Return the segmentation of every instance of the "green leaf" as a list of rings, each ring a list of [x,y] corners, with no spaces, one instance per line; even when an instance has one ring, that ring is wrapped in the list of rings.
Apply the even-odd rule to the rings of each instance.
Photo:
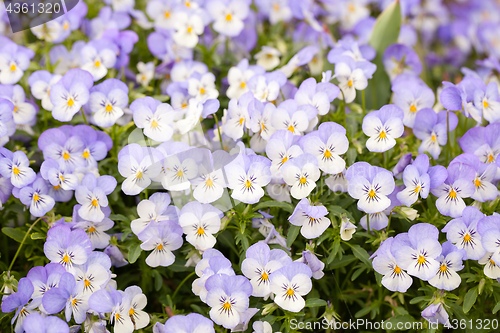
[[[326,306],[327,304],[328,303],[324,300],[316,298],[310,298],[312,299],[307,299],[305,303],[305,307],[309,307],[309,308],[313,307],[317,307]]]
[[[370,262],[369,255],[365,249],[358,245],[353,245],[355,246],[351,246],[353,250],[353,253],[356,257],[357,258],[370,267],[372,267],[371,260]]]
[[[160,290],[163,284],[163,279],[160,273],[156,270],[152,270],[152,274],[154,278],[154,282],[155,290],[158,291]]]
[[[42,233],[34,233],[30,235],[31,239],[35,240],[40,239],[45,239],[46,237],[46,235]]]
[[[297,237],[299,233],[301,228],[300,226],[290,225],[287,236],[287,246],[289,249]]]
[[[330,265],[329,269],[337,269],[346,266],[350,264],[356,260],[356,257],[352,255],[346,255],[341,258],[343,259],[336,260],[335,259],[331,265]]]
[[[353,281],[357,279],[357,277],[366,270],[366,267],[361,267],[359,268],[353,273],[351,277],[351,281]]]
[[[21,243],[25,236],[26,232],[20,230],[15,228],[7,227],[3,227],[2,230],[3,233],[9,237],[20,243]]]
[[[110,214],[109,217],[112,221],[119,221],[130,222],[130,219],[125,216],[121,214]]]
[[[478,290],[476,286],[468,291],[464,298],[463,309],[464,313],[468,313],[472,307],[475,303],[477,299],[478,294]]]
[[[133,244],[130,248],[128,255],[128,259],[131,264],[135,263],[139,257],[142,251],[141,247],[140,249],[140,244]]]
[[[494,314],[500,310],[500,302],[498,302],[493,309],[492,312]]]
[[[373,28],[372,33],[369,40],[369,44],[381,55],[389,45],[396,43],[398,39],[402,20],[401,15],[401,10],[399,1],[393,1],[378,17]]]
[[[291,203],[285,202],[270,201],[272,200],[268,201],[265,201],[258,204],[254,207],[255,211],[266,208],[280,208],[290,213],[293,213],[294,209],[294,208]]]
[[[355,314],[355,318],[359,318],[364,316],[369,313],[372,309],[372,306],[367,306],[360,310]]]

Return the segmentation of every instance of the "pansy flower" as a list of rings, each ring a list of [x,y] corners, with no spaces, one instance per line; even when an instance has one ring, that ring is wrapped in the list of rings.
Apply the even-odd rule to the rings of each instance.
[[[207,289],[207,303],[211,308],[209,313],[212,320],[217,324],[229,329],[236,327],[242,321],[242,317],[249,306],[249,297],[252,293],[253,287],[247,278],[243,276],[231,276],[224,274],[217,274],[212,276],[206,281],[205,285]]]
[[[175,333],[179,332],[192,333],[200,332],[209,333],[215,333],[214,325],[212,321],[204,316],[197,313],[191,313],[186,315],[176,315],[169,318],[163,325],[159,322],[156,323],[153,329],[155,332],[162,333]]]
[[[466,255],[463,259],[468,259],[479,260],[484,256],[486,252],[483,247],[480,233],[478,231],[478,222],[485,216],[476,207],[471,206],[464,209],[461,217],[453,219],[446,224],[446,225],[441,231],[446,233],[447,239],[458,248],[466,250]]]
[[[265,149],[267,157],[272,160],[271,171],[274,177],[281,177],[282,165],[304,153],[299,144],[300,137],[296,136],[291,132],[286,130],[278,130],[269,139]]]
[[[395,238],[391,246],[391,254],[395,257],[397,262],[402,269],[406,270],[408,274],[419,278],[425,281],[432,279],[436,274],[440,268],[440,264],[436,259],[441,255],[442,251],[441,245],[438,240],[439,232],[435,226],[427,223],[419,223],[412,226],[407,233],[398,234]]]
[[[257,61],[257,65],[261,66],[267,71],[271,70],[275,68],[280,64],[280,60],[281,52],[275,48],[268,46],[262,46],[261,50],[254,55],[254,57]],[[259,6],[259,4],[256,5]]]
[[[394,191],[395,183],[392,173],[382,168],[372,166],[365,162],[356,162],[346,171],[346,177],[349,181],[348,190],[350,196],[358,200],[358,209],[370,214],[381,212],[391,205],[391,200],[387,197]]]
[[[73,265],[83,265],[87,260],[89,255],[92,250],[92,245],[85,231],[79,229],[71,231],[69,227],[65,225],[57,225],[48,230],[47,239],[44,245],[44,253],[49,260],[54,263],[59,263],[64,266],[67,271],[73,271]]]
[[[74,223],[73,229],[83,229],[88,235],[94,249],[103,249],[107,247],[111,238],[111,236],[106,232],[114,226],[114,222],[108,217],[111,212],[108,208],[104,210],[104,217],[101,221],[97,222],[90,221],[82,218],[79,214],[79,210],[81,209],[82,205],[78,204],[73,207],[72,223]]]
[[[170,140],[173,134],[172,124],[175,119],[175,113],[173,109],[169,104],[163,103],[153,98],[148,96],[136,100],[130,105],[130,109],[133,113],[135,125],[139,128],[143,128],[145,135],[153,140],[160,142],[164,142]]]
[[[313,253],[308,249],[308,250],[302,252],[302,256],[298,259],[295,261],[300,262],[305,264],[311,269],[312,273],[312,278],[317,279],[317,280],[321,279],[324,275],[323,269],[325,268],[325,264]]]
[[[266,297],[271,293],[270,282],[270,277],[274,271],[291,263],[292,261],[288,254],[282,250],[278,249],[273,249],[271,250],[267,244],[261,241],[249,247],[246,252],[246,258],[243,260],[241,269],[243,274],[249,279],[253,289],[252,297]]]
[[[386,48],[384,52],[382,62],[383,60],[384,67],[391,80],[393,80],[399,75],[404,74],[408,74],[412,75],[417,76],[422,72],[422,65],[418,56],[416,52],[408,46],[403,44],[393,44]]]
[[[44,110],[52,111],[53,105],[50,99],[50,93],[52,86],[60,80],[62,76],[57,74],[52,74],[49,72],[44,70],[40,70],[32,73],[28,79],[32,94],[36,99],[41,100],[41,104]]]
[[[129,286],[124,290],[124,294],[130,299],[128,313],[134,325],[134,330],[138,330],[144,328],[149,324],[150,320],[150,316],[143,310],[147,303],[147,298],[143,293],[141,288],[137,286]]]
[[[489,255],[489,260],[493,261],[498,266],[500,263],[500,215],[493,215],[484,217],[478,222],[478,231],[481,236],[482,245],[487,252],[488,257]]]
[[[194,48],[198,44],[199,36],[204,32],[204,26],[203,21],[200,16],[195,14],[191,15],[187,15],[189,14],[181,11],[175,15],[174,19],[174,23],[175,33],[173,34],[173,38],[176,43],[181,46],[189,48]]]
[[[57,120],[64,122],[70,121],[77,112],[79,112],[80,108],[88,102],[89,98],[89,91],[93,84],[93,79],[90,73],[81,69],[69,69],[57,83],[52,86],[50,96],[50,100],[53,105],[52,116]]]
[[[146,259],[146,264],[152,267],[156,267],[160,266],[167,267],[174,263],[175,257],[172,251],[176,250],[182,246],[182,236],[183,230],[175,221],[163,221],[158,223],[148,225],[144,230],[139,233],[138,238],[142,241],[141,248],[146,251],[152,251]]]
[[[172,221],[177,221],[177,208],[174,206],[169,206],[171,202],[170,194],[166,193],[158,192],[150,196],[149,199],[143,200],[137,205],[137,211],[139,218],[132,221],[131,226],[132,232],[138,236],[151,222],[159,222],[171,220]]]
[[[30,100],[26,99],[26,95],[24,89],[19,85],[0,85],[0,97],[6,99],[10,101],[14,104],[14,109],[12,115],[13,120],[16,125],[25,125],[32,124],[36,120],[36,116],[38,111],[38,106]]]
[[[340,91],[338,87],[333,84],[328,82],[324,82],[316,83],[316,80],[314,78],[310,78],[303,81],[300,86],[294,97],[297,102],[299,106],[302,105],[311,105],[315,107],[319,115],[323,115],[327,114],[330,110],[330,103],[339,95]]]
[[[240,0],[225,1],[217,0],[211,3],[206,9],[214,21],[213,25],[213,29],[220,34],[231,37],[235,37],[239,35],[244,28],[244,24],[243,20],[249,15],[249,5],[246,1]]]
[[[318,162],[318,166],[323,172],[331,174],[337,174],[342,172],[345,168],[345,161],[339,156],[347,152],[349,144],[346,134],[346,130],[341,126],[333,122],[325,122],[320,125],[317,131],[309,133],[301,140],[301,144],[305,152],[316,156]]]
[[[451,163],[460,162],[471,166],[475,170],[476,174],[473,183],[475,187],[475,193],[471,195],[471,198],[479,202],[484,202],[491,201],[497,198],[498,194],[497,186],[493,184],[496,177],[497,171],[497,166],[494,164],[487,164],[481,163],[478,157],[473,154],[469,154],[465,153],[460,155],[453,159]]]
[[[186,240],[196,248],[201,251],[204,251],[214,246],[216,242],[216,238],[212,235],[219,231],[223,214],[220,210],[209,204],[202,204],[196,201],[192,201],[183,206],[180,212],[179,223],[186,235]]]
[[[473,182],[475,177],[475,172],[473,168],[467,164],[456,162],[450,164],[447,170],[448,172],[448,176],[444,183],[430,191],[437,197],[436,206],[441,214],[456,218],[461,216],[466,205],[463,199],[469,197],[475,193],[475,187]]]
[[[101,289],[95,292],[89,297],[88,302],[90,309],[99,313],[110,313],[111,323],[114,324],[114,328],[117,332],[130,333],[134,331],[134,324],[129,313],[130,307],[130,300],[129,296],[122,292],[118,291],[111,287],[108,289]]]
[[[29,48],[18,45],[3,35],[0,44],[1,44],[0,51],[0,83],[5,84],[15,84],[21,79],[24,73],[28,68],[30,64],[30,60],[35,56],[35,52]]]
[[[20,190],[19,194],[19,198],[24,205],[29,206],[30,212],[33,216],[40,217],[44,216],[48,212],[53,208],[55,204],[55,200],[48,194],[49,190],[48,189],[47,183],[42,177],[38,177],[32,184],[24,187]]]
[[[498,134],[500,131],[500,124],[496,123],[483,127],[475,127],[468,130],[459,141],[461,147],[464,152],[474,154],[479,157],[480,161],[486,164],[495,163],[500,152],[500,137]],[[497,170],[497,178],[500,172]]]
[[[202,203],[210,203],[216,201],[223,196],[226,183],[223,167],[229,163],[232,158],[227,152],[219,150],[213,153],[207,150],[199,149],[200,155],[202,159],[198,169],[198,177],[192,180],[192,184],[197,186],[192,193],[195,199]]]
[[[209,249],[203,252],[203,258],[196,264],[195,268],[195,272],[198,278],[193,281],[192,286],[192,290],[195,295],[199,296],[202,301],[206,302],[207,291],[205,287],[205,283],[208,278],[215,274],[235,275],[234,271],[232,268],[231,262],[226,258],[223,255],[220,251],[213,249]]]
[[[41,134],[38,140],[38,147],[42,150],[44,158],[46,159],[50,158],[58,162],[62,162],[62,163],[67,171],[74,171],[76,168],[84,165],[84,161],[83,156],[85,144],[79,136],[70,136],[69,127],[61,127],[59,128],[52,128],[45,131]]]
[[[89,72],[93,77],[93,81],[97,81],[106,76],[108,69],[113,68],[116,62],[116,56],[118,53],[118,47],[113,43],[106,39],[101,39],[97,40],[93,40],[86,44],[81,50],[81,68]]]
[[[77,283],[82,281],[84,286],[82,294],[85,295],[90,295],[96,291],[105,288],[110,280],[111,280],[112,274],[110,270],[112,265],[110,257],[102,252],[94,251],[90,253],[87,261],[82,265],[74,265],[75,270],[74,275]]]
[[[44,316],[37,312],[33,312],[27,316],[23,323],[23,328],[26,333],[69,333],[70,329],[67,323],[63,320],[58,317],[54,316]]]
[[[369,259],[373,259],[373,267],[376,272],[383,275],[381,282],[384,287],[393,292],[398,291],[403,293],[406,292],[411,285],[413,280],[403,268],[399,266],[397,261],[391,250],[394,238],[390,237],[384,241],[377,250]]]
[[[44,293],[42,300],[43,308],[50,314],[54,314],[58,313],[65,308],[65,319],[69,322],[72,316],[77,324],[80,324],[84,322],[86,318],[86,313],[89,308],[88,303],[88,295],[83,294],[83,292],[85,285],[83,281],[76,282],[73,274],[65,272],[67,273],[62,274],[61,278],[57,287],[51,289]]]
[[[118,155],[118,170],[122,176],[126,178],[122,185],[122,191],[128,195],[137,195],[143,190],[151,184],[151,179],[159,175],[161,171],[161,166],[160,162],[163,156],[160,152],[153,148],[149,147],[142,147],[137,144],[133,143],[123,148]]]
[[[43,296],[45,292],[52,288],[57,287],[61,277],[66,271],[63,266],[57,263],[50,263],[44,266],[38,266],[34,267],[28,272],[27,277],[32,282],[34,289],[33,295],[32,296],[33,300],[39,299]]]
[[[474,95],[474,103],[475,107],[481,110],[482,117],[491,123],[499,122],[500,118],[500,98],[497,83],[491,81],[486,87],[485,91],[479,89],[475,90]]]
[[[429,152],[434,159],[438,158],[441,152],[441,146],[446,145],[448,138],[448,125],[450,133],[458,126],[458,118],[454,113],[447,111],[443,111],[436,113],[433,109],[425,108],[418,112],[415,118],[413,129],[414,136],[423,141],[422,142],[418,150],[421,155],[425,152]]]
[[[250,118],[249,113],[249,109],[251,105],[255,99],[250,91],[240,96],[239,100],[235,99],[230,99],[227,114],[228,119],[227,119],[223,127],[224,133],[230,137],[235,140],[239,139],[243,136],[245,128],[249,128],[249,122]]]
[[[6,151],[8,152],[7,156],[3,157],[0,154],[0,174],[4,177],[11,180],[10,181],[14,187],[21,188],[33,182],[36,177],[36,173],[29,167],[30,163],[26,155],[23,151],[17,151],[13,153]]]
[[[404,131],[403,120],[404,115],[402,110],[396,105],[385,105],[380,110],[371,112],[363,119],[363,123],[362,125],[363,131],[369,138],[366,143],[367,149],[372,152],[384,152],[394,147],[396,143],[395,139],[401,137]]]
[[[24,331],[23,324],[27,316],[37,311],[34,309],[40,305],[40,301],[34,301],[28,304],[33,294],[34,290],[33,285],[29,279],[25,277],[19,280],[17,288],[17,292],[10,294],[6,298],[2,300],[1,307],[1,311],[4,313],[9,313],[15,310],[16,311],[11,321],[11,325],[13,326],[15,321],[16,323],[14,330],[17,333],[21,333]]]
[[[228,187],[232,189],[231,197],[244,203],[253,204],[257,203],[264,195],[264,191],[262,187],[267,185],[271,180],[271,170],[270,172],[271,161],[265,157],[257,155],[252,155],[240,154],[236,159],[224,167],[228,180]]]
[[[271,290],[274,295],[274,299],[275,303],[285,310],[296,313],[301,311],[305,305],[305,301],[303,297],[311,291],[312,287],[311,277],[312,273],[311,269],[305,264],[298,262],[293,262],[275,271],[271,277]]]
[[[301,199],[308,196],[316,186],[316,182],[320,176],[317,159],[313,155],[305,153],[291,160],[283,166],[282,170],[283,178],[287,185],[291,186],[290,192],[293,197],[297,199]]]
[[[295,100],[286,100],[279,105],[272,115],[271,123],[276,130],[280,130],[282,129],[290,131],[293,135],[301,135],[309,128],[309,122],[316,116],[317,112],[313,106],[309,105],[301,105],[299,106]]]
[[[439,268],[437,271],[436,276],[429,280],[429,284],[439,289],[446,290],[454,290],[461,284],[461,277],[456,273],[464,268],[462,261],[465,254],[465,250],[459,249],[449,241],[442,244],[442,254],[437,259],[439,263]]]
[[[237,66],[234,66],[229,69],[228,76],[227,78],[229,86],[226,92],[227,97],[231,99],[238,99],[244,94],[249,91],[249,80],[255,75],[259,75],[265,73],[264,69],[260,66],[250,66],[248,59],[244,58],[239,62]]]
[[[431,189],[439,186],[443,183],[447,176],[447,170],[442,166],[429,167],[429,159],[427,155],[423,154],[417,156],[413,163],[409,165],[404,169],[403,176],[403,181],[406,187],[397,194],[397,199],[403,204],[409,207],[417,201],[419,196],[424,199],[426,199]]]
[[[129,99],[128,95],[129,89],[125,83],[116,79],[108,79],[91,88],[90,91],[89,103],[85,105],[84,109],[92,113],[91,121],[97,125],[103,127],[111,127],[124,113],[123,109],[127,107]]]
[[[301,234],[308,239],[313,239],[321,236],[331,223],[330,219],[325,215],[329,215],[327,209],[322,205],[312,205],[307,198],[303,198],[296,206],[292,215],[288,219],[291,224],[301,227]]]
[[[392,89],[394,93],[393,96],[393,100],[394,104],[402,109],[404,113],[403,124],[409,128],[413,128],[416,116],[421,109],[433,107],[435,100],[434,92],[424,83],[411,77],[408,79],[393,85]]]
[[[350,57],[346,56],[342,56],[340,60],[336,63],[335,68],[335,76],[339,82],[339,86],[341,93],[338,97],[346,101],[344,103],[349,103],[353,102],[356,96],[356,90],[363,90],[367,87],[368,83],[367,77],[362,69],[356,67],[356,62]]]
[[[78,203],[82,205],[78,212],[78,213],[83,219],[94,222],[100,222],[104,219],[105,215],[103,211],[109,209],[107,196],[113,192],[117,184],[115,177],[105,175],[97,178],[93,173],[87,173],[83,178],[80,186],[78,186],[75,192],[75,198],[77,199]]]

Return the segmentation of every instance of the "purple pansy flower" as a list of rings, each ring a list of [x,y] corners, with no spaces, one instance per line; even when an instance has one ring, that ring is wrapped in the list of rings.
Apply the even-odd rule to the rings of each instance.
[[[461,147],[464,152],[474,154],[479,157],[480,161],[486,164],[495,163],[500,152],[500,137],[498,134],[500,131],[500,124],[496,123],[495,124],[491,124],[485,127],[476,127],[472,128],[466,132],[459,142]],[[500,172],[497,170],[497,178]]]
[[[82,265],[87,261],[88,257],[92,250],[92,245],[85,231],[79,229],[71,231],[69,227],[65,225],[56,225],[49,230],[47,234],[47,239],[44,245],[44,252],[47,258],[54,263],[60,263],[68,271],[72,272],[74,269],[73,265]]]
[[[285,310],[297,313],[304,308],[305,304],[304,296],[310,292],[312,288],[312,284],[311,280],[312,272],[310,268],[305,264],[298,262],[293,262],[275,271],[271,277],[271,290],[275,295],[274,299],[275,303]]]
[[[78,203],[82,205],[78,212],[81,218],[93,222],[101,222],[105,216],[104,210],[109,210],[107,195],[111,194],[117,185],[117,181],[114,177],[105,175],[97,178],[93,173],[87,173],[83,178],[80,186],[77,187],[75,194]]]
[[[302,252],[302,257],[295,261],[297,261],[305,264],[311,269],[312,273],[312,278],[317,279],[317,280],[321,279],[324,275],[323,268],[324,270],[325,264],[320,260],[319,260],[317,256],[308,249],[308,250]]]
[[[118,170],[122,176],[126,178],[122,185],[122,191],[128,195],[137,195],[143,190],[151,184],[151,179],[159,175],[161,171],[161,164],[160,162],[163,156],[158,150],[150,147],[142,147],[137,144],[133,143],[123,148],[118,155]]]
[[[291,159],[288,163],[284,164],[282,170],[283,178],[287,185],[291,186],[290,193],[295,199],[302,199],[308,196],[316,186],[316,182],[320,176],[320,171],[318,167],[318,163],[316,157],[310,154],[305,153],[295,158]]]
[[[449,320],[449,316],[444,307],[442,303],[437,303],[439,304],[432,304],[430,305],[422,311],[422,317],[424,318],[430,323],[434,325],[438,325],[440,323],[442,324],[446,327],[452,327]]]
[[[473,183],[475,187],[475,193],[470,197],[473,199],[480,202],[492,201],[498,196],[498,192],[497,187],[493,183],[496,177],[497,171],[497,166],[491,163],[489,164],[480,163],[479,157],[473,154],[469,154],[465,153],[460,155],[453,159],[451,163],[460,162],[469,165],[474,169],[476,173]]]
[[[423,141],[422,142],[418,150],[421,155],[425,152],[429,152],[434,159],[438,158],[441,152],[441,146],[443,146],[447,143],[448,137],[448,121],[449,123],[449,132],[453,131],[458,126],[458,118],[454,113],[447,111],[443,111],[436,113],[433,109],[425,108],[418,112],[415,118],[415,123],[413,127],[414,136]]]
[[[48,188],[47,183],[42,177],[38,177],[32,184],[24,187],[20,190],[19,194],[19,198],[24,205],[29,206],[30,212],[33,216],[38,217],[42,217],[55,206],[55,200],[47,193],[49,192]]]
[[[403,124],[409,128],[413,128],[416,116],[421,109],[433,107],[435,100],[434,92],[426,85],[417,80],[409,79],[394,85],[392,89],[394,93],[393,96],[393,103],[403,110],[404,114]]]
[[[197,313],[191,313],[187,315],[177,315],[170,318],[163,325],[158,321],[153,328],[154,333],[179,333],[177,332],[192,333],[200,332],[209,333],[215,333],[214,325],[211,320]]]
[[[11,180],[10,181],[12,185],[17,188],[21,188],[33,182],[36,177],[36,173],[29,167],[30,163],[26,155],[23,151],[17,151],[13,153],[4,149],[5,155],[1,154],[0,157],[0,174],[4,177]]]
[[[172,251],[176,250],[181,247],[183,242],[182,235],[183,231],[177,222],[171,221],[165,221],[148,225],[144,230],[139,233],[138,238],[143,242],[141,245],[141,249],[148,251],[152,251],[146,259],[146,264],[152,267],[156,267],[160,266],[167,267],[174,263],[175,257]]]
[[[392,44],[384,50],[383,61],[385,69],[389,76],[391,80],[394,80],[398,75],[407,73],[412,75],[417,76],[422,72],[422,65],[418,56],[416,52],[409,47],[405,45],[401,44]]]
[[[462,261],[466,254],[465,250],[458,248],[449,241],[442,244],[442,254],[437,259],[439,263],[439,268],[436,273],[436,276],[429,280],[429,284],[439,289],[448,291],[457,289],[461,282],[461,277],[456,273],[464,268]]]
[[[50,100],[53,105],[52,114],[55,119],[64,122],[70,121],[73,117],[80,109],[84,105],[89,101],[89,91],[93,84],[93,79],[91,74],[85,70],[77,69],[70,69],[57,83],[52,86],[50,96]]]
[[[290,223],[296,226],[301,226],[301,234],[308,239],[313,239],[321,236],[326,229],[330,226],[331,222],[329,218],[327,217],[328,213],[327,209],[322,205],[312,205],[307,198],[303,198],[296,206],[292,215],[288,219]]]
[[[471,166],[458,162],[450,164],[447,170],[448,172],[448,176],[444,183],[430,191],[437,197],[436,206],[441,214],[456,218],[461,216],[466,205],[463,199],[469,197],[475,193],[474,179],[476,174],[474,170]]]
[[[70,331],[68,324],[61,319],[55,316],[43,316],[36,312],[34,312],[27,316],[23,324],[23,328],[26,333],[69,333]]]
[[[85,111],[92,113],[91,121],[97,125],[103,127],[111,127],[124,113],[123,109],[128,106],[129,99],[128,95],[129,89],[125,83],[116,79],[108,79],[91,88],[90,91],[89,103],[84,106]]]
[[[2,300],[1,309],[3,313],[9,313],[15,310],[17,311],[11,321],[11,325],[13,325],[17,318],[17,320],[14,331],[17,333],[22,333],[24,329],[23,328],[23,322],[27,316],[35,311],[34,309],[40,305],[40,299],[29,304],[28,303],[32,296],[34,291],[33,283],[27,278],[21,278],[18,283],[17,292],[7,296],[6,298]]]
[[[364,117],[362,127],[364,132],[369,138],[366,143],[367,149],[372,152],[384,152],[395,146],[397,138],[401,137],[404,132],[403,120],[404,114],[400,107],[393,105],[385,105],[379,110],[370,112],[367,116]]]

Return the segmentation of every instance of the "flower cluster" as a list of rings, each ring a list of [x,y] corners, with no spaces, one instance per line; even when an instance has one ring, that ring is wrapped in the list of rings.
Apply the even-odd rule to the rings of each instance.
[[[0,213],[2,258],[0,331],[7,331],[8,320],[16,333],[51,332],[121,333],[143,330],[158,333],[220,331],[270,333],[278,329],[290,333],[292,320],[337,322],[353,316],[370,315],[391,322],[427,320],[431,331],[439,323],[451,328],[450,318],[482,318],[499,311],[500,288],[500,134],[500,6],[496,1],[284,0],[87,0],[65,5],[64,13],[43,24],[35,17],[25,32],[13,34],[8,25],[18,18],[8,5],[0,7]]]

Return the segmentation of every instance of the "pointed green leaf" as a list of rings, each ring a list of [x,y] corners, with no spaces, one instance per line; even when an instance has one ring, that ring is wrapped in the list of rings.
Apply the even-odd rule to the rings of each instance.
[[[472,307],[475,303],[477,299],[478,293],[478,289],[476,286],[468,291],[464,298],[463,309],[464,313],[468,313]]]
[[[289,249],[297,237],[299,233],[301,228],[300,226],[290,225],[287,236],[287,246]]]

